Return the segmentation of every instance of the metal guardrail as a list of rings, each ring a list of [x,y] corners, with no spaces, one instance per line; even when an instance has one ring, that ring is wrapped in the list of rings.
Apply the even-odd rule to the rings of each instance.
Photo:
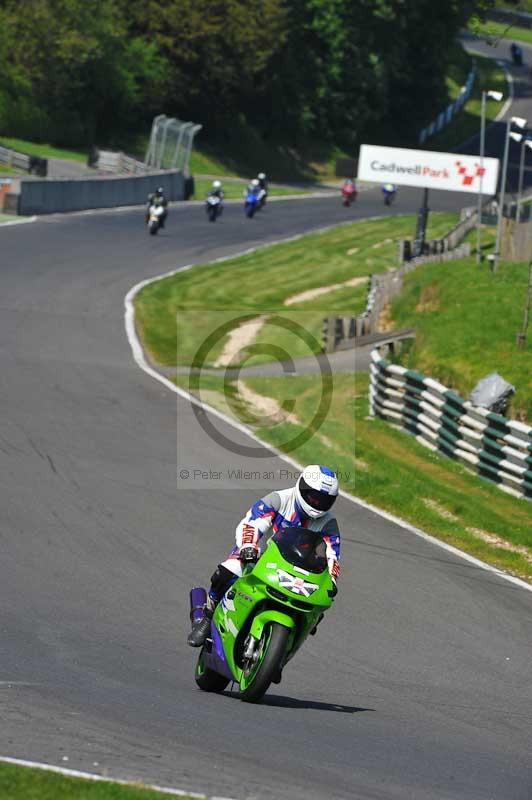
[[[29,171],[30,165],[30,158],[28,155],[20,153],[11,149],[0,146],[0,163],[12,167],[27,171]]]
[[[532,500],[532,428],[474,405],[440,383],[415,371],[389,363],[375,348],[371,355],[370,378],[370,414],[384,419],[414,435],[419,442],[430,449],[459,461],[482,477],[494,482],[505,492],[524,499]]]
[[[422,144],[429,138],[442,130],[453,118],[461,109],[471,95],[476,75],[476,67],[474,64],[467,78],[465,85],[461,87],[460,92],[456,100],[449,104],[446,109],[439,114],[434,121],[420,131],[419,138],[419,143]]]
[[[472,246],[468,243],[459,246],[452,250],[445,250],[422,256],[403,262],[399,268],[390,269],[386,272],[372,275],[369,282],[369,289],[366,307],[362,313],[356,316],[334,316],[325,318],[323,322],[323,334],[322,339],[325,352],[333,352],[340,349],[345,349],[356,346],[360,337],[378,333],[379,318],[385,306],[402,291],[404,276],[422,264],[454,260],[464,258],[470,255]]]
[[[91,160],[91,165],[100,171],[115,174],[123,174],[132,175],[145,174],[149,171],[145,163],[126,155],[121,151],[117,152],[113,151],[97,150],[94,156]]]
[[[422,256],[411,258],[412,245],[411,240],[400,240],[399,245],[399,268],[391,268],[386,272],[372,275],[369,280],[367,301],[365,310],[359,315],[330,316],[323,320],[322,339],[324,351],[329,353],[358,345],[361,338],[379,333],[378,328],[380,315],[384,308],[402,289],[404,275],[422,264],[454,260],[468,257],[471,252],[471,244],[463,244],[463,239],[476,225],[478,211],[474,209],[462,209],[461,220],[444,236],[426,243],[426,252]]]

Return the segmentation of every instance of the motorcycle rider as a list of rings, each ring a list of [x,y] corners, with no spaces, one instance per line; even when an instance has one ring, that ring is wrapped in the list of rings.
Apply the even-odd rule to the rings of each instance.
[[[235,533],[236,543],[226,560],[219,564],[212,576],[204,618],[194,624],[187,641],[190,646],[199,647],[203,645],[210,631],[210,624],[215,608],[229,587],[242,573],[243,564],[256,561],[260,554],[259,541],[266,533],[268,537],[288,527],[301,526],[315,532],[325,540],[329,571],[335,588],[340,569],[340,534],[336,518],[330,511],[338,495],[338,480],[334,472],[326,466],[310,465],[303,470],[294,487],[273,491],[255,502],[238,525]]]
[[[263,172],[259,172],[257,176],[257,179],[259,183],[260,188],[263,190],[267,193],[267,178],[265,173]]]
[[[260,189],[260,184],[258,178],[253,178],[248,185],[247,189],[244,193],[245,196],[248,193],[252,193],[257,196],[259,195]]]
[[[382,187],[382,191],[385,201],[387,197],[393,198],[397,191],[397,187],[392,183],[385,183]]]
[[[207,196],[216,196],[222,201],[224,197],[224,193],[222,188],[222,184],[220,180],[214,180],[210,189],[207,194]]]
[[[146,224],[149,220],[150,207],[153,205],[158,206],[162,206],[164,210],[160,218],[160,227],[163,228],[168,214],[167,208],[168,202],[164,194],[164,187],[160,187],[148,195],[148,199],[146,211]]]
[[[353,193],[357,194],[357,189],[356,184],[354,178],[349,177],[345,179],[342,188],[342,192],[349,193],[349,194]]]

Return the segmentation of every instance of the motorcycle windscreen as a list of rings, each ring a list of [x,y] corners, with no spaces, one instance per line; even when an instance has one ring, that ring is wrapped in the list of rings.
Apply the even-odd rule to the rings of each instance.
[[[294,566],[300,567],[310,573],[319,574],[327,570],[326,544],[320,534],[300,527],[288,527],[277,532],[272,538],[284,559]]]

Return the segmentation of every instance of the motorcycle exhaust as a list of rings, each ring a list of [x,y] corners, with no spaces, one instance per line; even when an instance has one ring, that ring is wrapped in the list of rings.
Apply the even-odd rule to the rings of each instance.
[[[198,622],[204,618],[207,601],[207,591],[202,587],[193,587],[190,592],[190,619],[192,624]]]

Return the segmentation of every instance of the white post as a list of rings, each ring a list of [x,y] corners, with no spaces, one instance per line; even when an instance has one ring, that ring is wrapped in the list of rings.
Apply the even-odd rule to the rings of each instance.
[[[481,108],[481,121],[480,144],[480,174],[478,200],[477,217],[477,248],[476,263],[481,264],[481,228],[482,206],[482,194],[483,174],[485,139],[485,124],[486,102],[486,93],[483,89],[482,93]]]
[[[510,117],[507,122],[505,134],[505,142],[500,192],[497,230],[494,256],[493,263],[493,271],[495,272],[497,268],[497,263],[500,256],[500,250],[502,230],[502,221],[505,195],[506,177],[508,161],[510,134],[510,127],[513,122],[519,127],[523,129],[526,125],[526,119],[515,117]]]

